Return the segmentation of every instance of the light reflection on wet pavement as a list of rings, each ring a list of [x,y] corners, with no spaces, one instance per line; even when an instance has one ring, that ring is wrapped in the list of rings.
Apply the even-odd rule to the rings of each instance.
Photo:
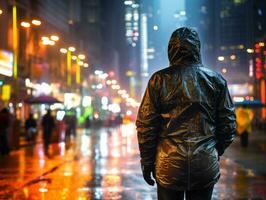
[[[0,157],[0,199],[46,199],[50,200],[57,199],[75,199],[79,200],[88,199],[112,199],[135,200],[151,200],[157,198],[155,187],[150,187],[143,181],[139,163],[138,145],[137,145],[135,128],[133,124],[129,124],[116,128],[104,128],[96,130],[80,130],[75,142],[68,144],[63,143],[50,145],[49,156],[43,154],[42,144],[38,143],[35,147],[29,146],[13,152],[8,156]],[[257,175],[253,171],[245,169],[238,165],[229,158],[225,158],[221,160],[221,170],[222,174],[219,182],[215,187],[213,199],[266,199],[266,176]]]

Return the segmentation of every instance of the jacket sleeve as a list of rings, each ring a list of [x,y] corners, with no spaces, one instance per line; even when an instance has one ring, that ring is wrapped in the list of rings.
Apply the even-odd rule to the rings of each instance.
[[[160,123],[159,100],[160,92],[158,87],[159,83],[158,79],[154,75],[149,81],[148,85],[144,94],[141,105],[140,105],[136,122],[139,147],[141,160],[141,165],[153,165],[155,161],[156,152],[158,135],[160,130]]]
[[[235,136],[236,132],[236,118],[234,105],[230,96],[227,85],[225,80],[225,85],[224,85],[220,95],[219,98],[217,113],[217,119],[216,134],[217,142],[216,147],[218,151],[219,156],[221,156],[224,152],[227,147],[231,144]]]

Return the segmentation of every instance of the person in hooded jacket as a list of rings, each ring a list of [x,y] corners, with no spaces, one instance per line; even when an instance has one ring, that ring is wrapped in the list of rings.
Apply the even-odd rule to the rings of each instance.
[[[206,200],[211,199],[213,188],[220,176],[219,158],[234,139],[236,130],[236,123],[235,110],[228,89],[226,80],[219,74],[205,67],[201,63],[200,48],[200,41],[197,32],[191,28],[183,27],[174,31],[170,39],[168,47],[168,54],[170,66],[154,73],[149,81],[140,106],[136,122],[141,161],[141,165],[144,179],[150,185],[154,185],[156,179],[158,199],[162,200],[175,199],[182,200],[186,195],[186,200],[194,200],[199,199]]]

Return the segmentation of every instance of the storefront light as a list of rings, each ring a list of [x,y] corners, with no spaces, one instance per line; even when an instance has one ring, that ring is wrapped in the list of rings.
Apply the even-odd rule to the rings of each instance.
[[[113,85],[117,84],[117,81],[116,80],[112,80],[111,82]]]
[[[112,83],[112,81],[111,80],[107,80],[106,83],[107,85],[111,85]]]
[[[108,103],[108,97],[104,96],[101,98],[101,101],[102,105],[107,105]]]
[[[85,107],[91,106],[92,102],[92,97],[90,96],[84,96],[82,100],[82,106]]]
[[[243,97],[233,97],[233,101],[236,102],[241,102],[245,100],[245,98]]]

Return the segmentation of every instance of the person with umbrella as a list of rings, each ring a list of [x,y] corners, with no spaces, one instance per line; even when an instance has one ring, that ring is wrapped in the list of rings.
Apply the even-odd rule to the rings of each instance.
[[[44,146],[45,150],[45,154],[48,154],[48,149],[50,142],[53,130],[55,127],[55,120],[53,116],[51,115],[51,111],[52,110],[48,109],[46,114],[43,116],[42,120],[43,136]]]
[[[240,137],[241,148],[242,147],[248,147],[248,136],[250,132],[251,134],[252,128],[252,123],[251,125],[254,115],[251,109],[249,108],[243,107],[239,107],[236,109],[236,113],[237,119],[236,117],[237,127],[237,133]]]
[[[37,131],[37,123],[35,119],[34,118],[32,113],[30,113],[29,117],[25,122],[25,127],[27,139],[29,141],[34,142]]]

